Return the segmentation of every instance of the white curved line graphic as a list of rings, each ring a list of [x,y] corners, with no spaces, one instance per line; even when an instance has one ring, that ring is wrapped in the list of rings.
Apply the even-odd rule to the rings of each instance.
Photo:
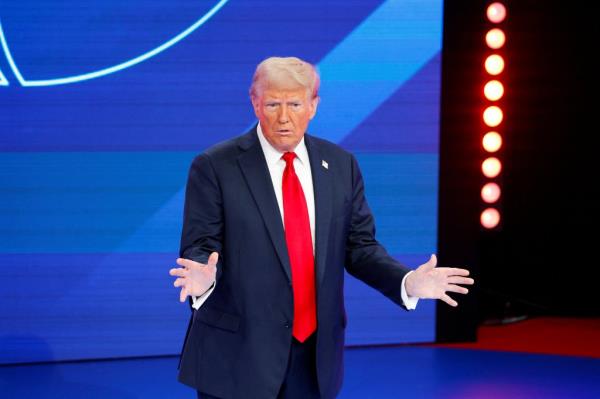
[[[6,78],[3,74],[1,70],[0,71],[0,86],[8,86],[9,84],[8,80]]]
[[[159,46],[139,56],[117,65],[96,71],[75,76],[60,78],[41,80],[26,80],[20,72],[14,60],[10,51],[0,21],[0,43],[5,54],[6,58],[13,73],[21,85],[26,87],[41,86],[49,86],[73,83],[96,78],[114,73],[142,62],[162,52],[176,44],[182,40],[205,23],[225,5],[230,0],[221,0],[200,19],[181,33]],[[6,85],[9,85],[5,78]],[[2,81],[0,76],[0,86]]]

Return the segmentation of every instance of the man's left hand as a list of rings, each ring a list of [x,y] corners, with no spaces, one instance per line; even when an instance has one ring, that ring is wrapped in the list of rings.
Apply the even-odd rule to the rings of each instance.
[[[459,304],[449,296],[446,292],[454,292],[462,294],[468,294],[468,289],[460,285],[470,285],[474,284],[474,280],[468,277],[469,271],[465,269],[444,267],[436,268],[437,262],[437,257],[433,254],[428,262],[420,266],[415,270],[409,274],[405,281],[406,292],[409,296],[421,298],[439,299],[451,306],[455,307]]]

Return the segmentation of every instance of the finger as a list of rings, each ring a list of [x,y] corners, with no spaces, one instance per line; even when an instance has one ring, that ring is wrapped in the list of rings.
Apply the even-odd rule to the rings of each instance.
[[[440,299],[449,305],[454,307],[458,306],[458,303],[452,299],[452,298],[445,294],[440,298]]]
[[[437,270],[441,272],[443,272],[448,276],[469,276],[470,273],[469,270],[460,268],[450,268],[444,267],[442,268],[438,268]]]
[[[192,260],[182,258],[178,258],[176,262],[179,265],[186,268],[191,268],[198,265],[202,266],[203,264],[196,262]]]
[[[187,289],[184,287],[183,287],[180,292],[180,302],[184,302],[186,299],[188,295],[187,293]]]
[[[449,291],[458,293],[462,294],[466,294],[469,292],[467,288],[456,285],[451,284],[447,286],[446,290]]]
[[[184,285],[185,284],[185,280],[182,278],[178,278],[173,282],[174,287],[180,287]]]
[[[209,255],[208,264],[210,266],[216,266],[219,256],[217,252],[212,252],[210,256]]]
[[[448,283],[453,284],[472,285],[474,284],[474,280],[471,278],[461,277],[455,276],[452,276],[448,277]]]
[[[172,268],[174,269],[170,269],[169,273],[171,276],[182,277],[188,277],[186,276],[190,273],[185,269],[179,268]]]

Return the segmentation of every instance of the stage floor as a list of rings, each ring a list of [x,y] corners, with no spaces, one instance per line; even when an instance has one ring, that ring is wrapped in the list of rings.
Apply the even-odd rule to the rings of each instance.
[[[459,398],[463,399],[480,398],[600,398],[600,359],[586,357],[564,356],[418,346],[400,346],[396,347],[347,348],[345,361],[346,375],[343,390],[339,397],[343,399],[360,398]],[[177,357],[154,358],[29,365],[0,367],[0,397],[8,399],[44,398],[49,399],[101,398],[106,399],[161,398],[195,398],[195,391],[176,382]]]

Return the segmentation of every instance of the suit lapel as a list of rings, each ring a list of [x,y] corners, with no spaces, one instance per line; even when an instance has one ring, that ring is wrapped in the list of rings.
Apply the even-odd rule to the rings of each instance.
[[[291,271],[281,216],[270,176],[255,128],[240,139],[240,146],[243,151],[238,158],[239,165],[263,219],[282,266],[286,275],[291,283]],[[310,162],[315,202],[315,244],[316,250],[315,258],[317,281],[317,286],[321,285],[324,275],[326,265],[328,241],[332,211],[332,189],[330,171],[323,166],[323,161],[328,161],[322,157],[319,147],[310,136],[304,135]]]
[[[244,152],[238,157],[238,162],[242,172],[267,228],[270,237],[285,273],[291,283],[291,269],[285,239],[281,215],[264,155],[256,134],[256,127],[251,131],[242,137],[239,144],[241,148]]]
[[[328,162],[322,156],[317,145],[310,136],[305,135],[305,141],[310,160],[315,202],[315,240],[317,287],[321,285],[324,275],[326,264],[328,244],[328,240],[332,211],[331,207],[332,201],[332,194],[331,175],[328,169],[324,166],[323,161]]]

